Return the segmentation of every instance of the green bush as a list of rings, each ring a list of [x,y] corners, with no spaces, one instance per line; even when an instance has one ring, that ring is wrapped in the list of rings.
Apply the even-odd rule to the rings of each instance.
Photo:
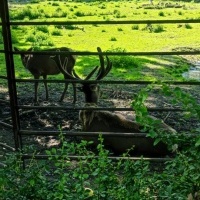
[[[26,37],[26,42],[30,42],[33,43],[32,46],[40,47],[41,46],[54,46],[54,44],[52,40],[49,35],[46,34],[42,32],[38,32],[34,34],[34,33],[31,34]]]
[[[116,37],[112,37],[111,36],[110,41],[117,41]]]
[[[142,157],[137,160],[131,159],[128,152],[124,154],[116,160],[110,159],[110,152],[105,148],[102,135],[98,136],[99,144],[91,152],[91,146],[92,142],[80,141],[82,142],[69,142],[61,132],[59,139],[61,146],[58,148],[53,147],[45,151],[49,159],[42,161],[34,159],[39,153],[30,147],[26,149],[24,148],[23,153],[32,152],[32,158],[25,162],[25,169],[22,168],[22,152],[8,153],[3,162],[0,165],[0,200],[19,200],[23,199],[46,200],[59,199],[57,200],[70,199],[92,199],[96,200],[107,199],[115,200],[130,199],[136,200],[157,199],[178,199],[182,200],[189,199],[200,199],[200,175],[199,171],[200,161],[200,130],[193,131],[193,134],[197,133],[195,137],[191,137],[185,133],[180,133],[171,135],[167,134],[161,136],[162,132],[154,132],[155,125],[159,122],[150,120],[147,108],[145,103],[150,92],[155,89],[161,94],[166,97],[172,97],[171,101],[174,106],[179,103],[184,111],[192,117],[200,120],[200,106],[196,100],[190,95],[183,91],[178,87],[171,87],[167,84],[162,83],[145,86],[141,89],[134,98],[131,105],[135,109],[136,121],[143,125],[149,132],[148,136],[155,139],[155,144],[161,140],[174,150],[176,154],[163,164],[151,163]],[[75,161],[71,156],[77,155]],[[184,148],[181,148],[182,144]]]
[[[123,29],[121,28],[117,28],[118,31],[123,31]]]
[[[78,17],[82,17],[85,16],[85,13],[80,11],[77,11],[73,14]]]
[[[186,23],[185,26],[186,29],[192,29],[192,26],[190,24]]]
[[[13,32],[12,33],[12,43],[15,44],[19,42],[18,39],[17,34]]]
[[[130,67],[134,67],[138,68],[140,66],[137,60],[134,56],[125,56],[121,55],[123,56],[110,56],[114,67],[117,68],[121,68],[128,69]],[[127,51],[125,49],[117,48],[115,49],[113,49],[109,51],[115,52],[119,52],[123,53]]]
[[[60,6],[59,3],[54,2],[53,1],[52,6]]]
[[[12,20],[25,20],[23,19],[27,18],[31,20],[40,18],[42,16],[42,12],[41,14],[37,9],[34,9],[29,6],[25,7],[23,9],[19,9],[19,10],[13,13],[12,12],[10,16]]]
[[[44,26],[36,26],[36,30],[39,31],[43,32],[44,33],[49,33],[49,31],[48,26],[42,25]]]
[[[26,38],[26,42],[36,42],[36,37],[32,34],[28,35]]]
[[[162,11],[161,11],[157,14],[160,16],[165,16],[164,12]]]
[[[138,160],[129,159],[129,155],[125,154],[117,160],[109,159],[109,151],[104,148],[102,135],[99,138],[99,144],[96,149],[96,154],[91,151],[87,150],[91,142],[82,141],[79,143],[67,142],[62,134],[60,138],[62,145],[60,148],[51,148],[45,152],[48,156],[48,160],[42,162],[33,158],[37,155],[34,151],[32,158],[26,162],[25,170],[22,167],[22,154],[18,153],[8,154],[5,161],[0,169],[0,200],[6,200],[13,199],[17,200],[26,199],[38,199],[43,200],[62,199],[98,199],[115,199],[113,200],[130,199],[136,200],[139,199],[143,200],[156,198],[159,199],[187,199],[188,195],[192,196],[196,195],[198,197],[200,178],[199,170],[200,158],[198,147],[193,146],[190,150],[186,150],[177,153],[176,157],[160,166],[160,172],[152,171],[156,165],[151,165],[149,161],[145,161],[142,157]],[[77,155],[77,160],[71,160],[70,155]],[[190,141],[192,146],[194,141]]]
[[[52,35],[57,36],[62,36],[62,31],[56,28],[51,32]]]
[[[139,25],[133,25],[132,28],[132,30],[139,30]]]
[[[164,27],[161,25],[154,25],[153,28],[152,32],[157,33],[163,32],[164,31]]]

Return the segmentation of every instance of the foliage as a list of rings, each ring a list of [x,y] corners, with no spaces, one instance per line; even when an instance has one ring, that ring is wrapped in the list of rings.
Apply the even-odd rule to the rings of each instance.
[[[114,67],[117,68],[121,68],[125,69],[135,67],[133,68],[138,68],[139,66],[139,65],[136,58],[133,56],[125,56],[122,55],[118,56],[111,56],[110,58],[112,61]],[[113,49],[109,51],[116,52],[120,52],[122,53],[127,51],[125,49],[117,48],[115,49]]]
[[[49,158],[43,162],[35,160],[36,151],[33,155],[30,161],[26,163],[26,168],[22,169],[22,153],[8,155],[5,163],[5,167],[0,168],[0,199],[5,200],[14,199],[18,200],[23,199],[61,199],[101,199],[112,199],[114,200],[129,199],[135,200],[140,199],[145,200],[155,197],[159,199],[179,199],[184,200],[189,195],[196,195],[200,188],[200,175],[198,169],[200,158],[196,147],[177,153],[176,157],[166,163],[161,172],[153,172],[150,163],[144,160],[133,160],[129,159],[128,154],[124,154],[124,156],[115,161],[109,158],[109,151],[104,148],[102,135],[99,138],[99,144],[97,147],[97,156],[92,152],[87,150],[87,146],[91,144],[83,140],[80,144],[74,143],[69,143],[64,140],[62,133],[60,137],[62,144],[61,148],[53,148],[46,151]],[[69,156],[74,154],[78,156],[76,161]]]
[[[44,33],[49,33],[49,31],[48,26],[42,25],[44,26],[36,26],[36,31],[40,31]]]
[[[29,35],[27,35],[26,40],[26,42],[30,42],[33,44],[30,46],[33,46],[37,48],[38,49],[42,47],[40,46],[53,46],[54,44],[51,39],[50,36],[49,36],[42,32],[38,32],[36,33],[36,32]]]
[[[62,36],[62,34],[61,30],[60,30],[56,28],[52,31],[52,35],[57,36]]]
[[[110,152],[104,147],[102,134],[99,137],[99,143],[94,151],[89,150],[92,142],[83,141],[79,142],[68,142],[60,129],[60,147],[46,150],[46,154],[49,159],[42,162],[35,159],[37,152],[32,149],[25,149],[23,152],[8,154],[4,163],[4,167],[0,168],[0,199],[4,200],[15,199],[38,199],[42,200],[55,199],[92,199],[96,200],[105,199],[117,200],[126,199],[135,200],[139,199],[143,200],[150,199],[178,199],[182,200],[189,199],[198,199],[200,196],[200,175],[199,171],[200,161],[200,137],[190,137],[186,134],[182,134],[170,135],[170,137],[159,137],[164,132],[155,132],[154,125],[161,122],[149,119],[145,103],[149,93],[159,85],[160,93],[164,95],[172,98],[172,103],[175,104],[179,103],[183,109],[190,114],[185,117],[195,117],[200,119],[200,107],[193,97],[184,92],[179,87],[171,88],[168,84],[160,83],[143,87],[136,97],[132,104],[136,112],[136,120],[143,125],[150,132],[149,136],[155,139],[155,144],[161,140],[167,143],[170,147],[174,146],[173,150],[176,152],[175,156],[170,160],[161,165],[159,171],[153,171],[156,166],[145,160],[141,156],[140,160],[132,160],[129,155],[129,151],[116,160],[110,158]],[[22,168],[23,159],[22,153],[30,152],[30,150],[33,152],[31,159],[25,162],[25,169]],[[181,148],[182,143],[188,144]]]

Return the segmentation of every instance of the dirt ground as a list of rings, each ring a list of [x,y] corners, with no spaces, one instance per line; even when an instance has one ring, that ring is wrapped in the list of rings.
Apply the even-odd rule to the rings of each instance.
[[[57,131],[59,125],[63,131],[81,131],[81,124],[79,120],[79,110],[70,110],[66,108],[62,110],[46,109],[34,109],[28,110],[24,109],[20,109],[20,126],[22,130],[47,131]],[[111,107],[130,108],[130,104],[134,99],[135,94],[144,86],[138,85],[115,85],[101,85],[102,95],[99,102],[99,107]],[[12,129],[4,125],[3,123],[11,125],[11,110],[8,102],[9,100],[9,96],[7,88],[0,86],[0,155],[0,160],[5,154],[15,148]],[[200,126],[200,122],[195,119],[186,119],[183,117],[184,113],[180,112],[155,112],[150,112],[150,114],[164,121],[178,132],[188,132]],[[42,82],[39,86],[39,101],[41,106],[60,106],[73,107],[72,100],[73,102],[72,87],[70,84],[66,97],[63,102],[58,102],[63,89],[63,84],[53,83],[49,83],[49,101],[45,101],[44,88]],[[50,147],[60,145],[56,136],[29,136],[27,137],[22,137],[22,141],[23,145],[33,145],[40,151]],[[19,105],[26,105],[28,106],[33,105],[33,83],[28,84],[26,83],[18,83],[17,85],[18,101]],[[165,97],[160,95],[159,91],[155,89],[150,95],[146,103],[149,108],[173,108],[169,97]],[[199,86],[181,86],[183,90],[189,93],[200,103]],[[75,106],[84,106],[84,97],[82,93],[78,91],[78,100]],[[133,115],[133,112],[122,112],[126,115]],[[73,136],[67,139],[70,141],[75,139]]]

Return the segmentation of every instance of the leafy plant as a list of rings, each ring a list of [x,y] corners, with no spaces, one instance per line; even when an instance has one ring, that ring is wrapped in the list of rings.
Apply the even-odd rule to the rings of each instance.
[[[116,37],[112,37],[111,36],[110,41],[117,41]]]
[[[39,31],[40,31],[44,33],[49,33],[49,31],[48,26],[44,26],[46,25],[42,26],[36,26],[36,30]]]
[[[117,68],[121,68],[126,69],[131,67],[138,68],[140,66],[137,61],[137,59],[133,56],[125,56],[121,55],[123,56],[112,56],[110,57],[112,61],[114,67]],[[119,52],[126,52],[126,50],[125,49],[117,48],[115,49],[113,49],[109,51],[116,52],[114,51]]]
[[[139,25],[133,25],[132,28],[132,30],[139,30]]]
[[[57,36],[62,36],[62,31],[58,29],[54,29],[52,32],[52,35]]]
[[[185,26],[186,29],[192,29],[192,26],[190,24],[186,23]]]

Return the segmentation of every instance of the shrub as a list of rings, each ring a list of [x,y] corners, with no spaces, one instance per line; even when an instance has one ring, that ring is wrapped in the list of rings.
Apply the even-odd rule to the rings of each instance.
[[[85,16],[85,13],[80,11],[78,11],[73,14],[78,17],[82,17]]]
[[[59,6],[59,3],[54,2],[53,1],[52,6]]]
[[[0,167],[0,196],[2,200],[11,199],[21,200],[22,199],[89,199],[113,199],[117,200],[126,199],[139,199],[143,200],[150,199],[164,199],[168,198],[177,199],[187,199],[188,195],[199,197],[199,188],[200,176],[199,172],[200,156],[198,148],[194,146],[193,140],[190,140],[191,148],[178,153],[172,160],[165,163],[165,165],[160,165],[159,171],[154,171],[154,165],[150,165],[150,162],[143,159],[137,160],[129,159],[128,152],[117,160],[109,159],[110,152],[104,147],[102,136],[99,136],[99,143],[95,150],[96,154],[86,149],[91,146],[91,142],[82,141],[79,143],[69,142],[64,139],[64,136],[60,135],[60,141],[62,145],[60,148],[52,148],[45,151],[49,159],[42,162],[34,159],[36,153],[33,153],[32,158],[26,161],[26,168],[22,170],[22,153],[16,153],[8,154],[4,163],[4,167]],[[69,157],[74,154],[78,156],[76,162]]]
[[[186,29],[192,29],[192,26],[190,24],[186,23],[185,26]]]
[[[118,31],[123,31],[123,29],[121,28],[117,28]]]
[[[178,15],[182,15],[183,14],[181,10],[180,12],[179,10]]]
[[[132,28],[132,30],[139,30],[139,25],[133,25]]]
[[[16,20],[22,20],[26,18],[31,19],[29,20],[36,19],[40,18],[42,13],[41,13],[36,9],[34,9],[29,6],[26,7],[22,9],[19,9],[18,11],[12,14],[11,15],[11,19]]]
[[[32,45],[37,47],[38,45],[39,47],[42,46],[54,46],[54,44],[51,39],[50,36],[42,32],[38,32],[34,34],[33,33],[27,36],[26,38],[26,42],[30,42],[34,44]]]
[[[12,43],[15,44],[19,42],[18,39],[17,34],[14,32],[12,32]]]
[[[114,67],[117,68],[122,68],[126,69],[130,67],[134,67],[133,66],[137,68],[140,66],[138,63],[137,59],[133,56],[114,56],[112,57],[111,55],[111,59]],[[109,51],[115,52],[119,52],[123,53],[127,51],[125,49],[117,48],[115,49],[113,49]]]
[[[26,37],[26,42],[36,42],[36,39],[35,35],[31,34]]]
[[[36,30],[39,31],[43,32],[44,33],[49,33],[49,31],[48,26],[42,25],[44,26],[36,26]]]
[[[112,37],[111,36],[110,41],[117,41],[116,37]]]
[[[160,16],[165,16],[164,12],[162,11],[161,11],[157,14]]]
[[[154,25],[153,28],[153,32],[155,33],[159,33],[164,31],[164,27],[161,25]]]
[[[62,36],[62,31],[58,29],[54,29],[52,32],[52,35],[57,36]]]

